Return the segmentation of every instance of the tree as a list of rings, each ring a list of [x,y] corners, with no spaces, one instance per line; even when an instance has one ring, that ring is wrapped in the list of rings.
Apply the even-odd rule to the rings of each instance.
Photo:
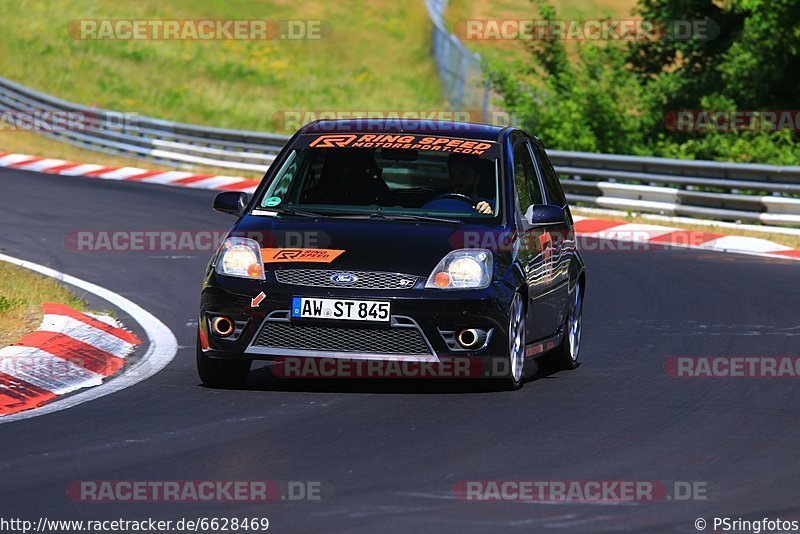
[[[541,137],[548,147],[564,149],[787,164],[800,164],[800,148],[797,131],[673,132],[666,127],[664,119],[680,110],[796,110],[800,88],[800,0],[640,0],[634,12],[661,29],[654,38],[633,42],[628,45],[581,43],[577,59],[569,57],[562,40],[535,40],[527,44],[527,60],[512,66],[495,63],[487,66],[490,82],[503,99],[506,108],[518,116],[522,124]],[[555,10],[544,0],[532,0],[544,20],[556,20]],[[691,38],[675,32],[688,25],[694,28]]]
[[[576,63],[570,60],[563,42],[557,39],[544,39],[527,42],[528,61],[510,66],[497,62],[487,66],[490,83],[503,99],[506,109],[516,115],[521,122],[550,146],[568,150],[625,152],[643,144],[641,116],[634,111],[641,97],[637,78],[626,66],[626,56],[624,50],[617,47],[605,47],[589,44],[579,50],[579,59]],[[556,16],[555,9],[543,0],[534,0],[542,20],[553,21]]]

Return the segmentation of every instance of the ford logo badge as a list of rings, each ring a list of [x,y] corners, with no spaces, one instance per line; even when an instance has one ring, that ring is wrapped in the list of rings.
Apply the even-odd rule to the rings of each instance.
[[[358,277],[351,273],[337,273],[332,275],[330,279],[333,283],[341,285],[349,285],[354,283],[358,281]]]

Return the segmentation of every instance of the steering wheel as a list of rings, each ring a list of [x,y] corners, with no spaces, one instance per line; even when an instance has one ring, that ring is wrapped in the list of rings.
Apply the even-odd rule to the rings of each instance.
[[[428,204],[439,200],[449,199],[461,201],[467,203],[472,207],[474,205],[474,201],[468,196],[463,194],[457,193],[445,193],[437,196],[428,202]]]

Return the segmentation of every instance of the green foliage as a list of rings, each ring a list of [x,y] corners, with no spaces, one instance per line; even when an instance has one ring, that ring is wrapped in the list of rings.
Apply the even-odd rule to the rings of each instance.
[[[683,92],[672,95],[675,105],[693,104],[706,95],[717,93],[733,99],[742,109],[765,109],[796,105],[800,81],[800,4],[797,0],[732,0],[722,3],[709,0],[640,0],[636,10],[643,18],[664,25],[675,19],[704,20],[711,30],[708,39],[662,40],[636,43],[631,48],[631,62],[637,71],[649,77],[663,76],[666,70],[676,73],[682,80]]]
[[[507,109],[518,116],[522,124],[541,137],[549,148],[654,155],[670,157],[800,165],[800,145],[796,134],[790,131],[742,131],[676,132],[668,130],[664,117],[679,110],[795,110],[800,89],[800,0],[732,0],[722,3],[709,0],[639,0],[636,14],[666,29],[676,20],[703,21],[705,37],[681,40],[664,37],[636,42],[625,48],[616,43],[580,43],[576,57],[569,57],[563,41],[535,41],[528,45],[527,61],[510,67],[499,62],[487,65],[491,81]],[[542,19],[557,20],[556,12],[545,0],[532,0]]]
[[[563,42],[557,40],[532,41],[529,46],[530,64],[506,66],[502,63],[492,64],[488,69],[491,83],[504,99],[504,106],[551,146],[566,150],[626,152],[633,146],[641,144],[641,117],[632,111],[641,97],[641,89],[634,73],[625,70],[626,55],[619,48],[590,46],[580,49],[578,63],[571,63]],[[556,15],[552,7],[543,2],[538,2],[542,19],[554,20]]]

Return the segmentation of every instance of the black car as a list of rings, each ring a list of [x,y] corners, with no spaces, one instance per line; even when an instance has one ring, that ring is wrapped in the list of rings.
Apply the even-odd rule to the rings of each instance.
[[[509,388],[519,387],[541,356],[561,368],[574,369],[579,355],[585,264],[576,249],[572,216],[554,170],[540,141],[517,128],[452,122],[421,125],[413,129],[397,122],[357,119],[313,122],[297,132],[280,152],[252,197],[236,192],[219,193],[213,209],[240,217],[208,267],[202,290],[197,353],[198,372],[205,385],[233,388],[245,381],[253,360],[280,360],[287,357],[416,362],[493,361],[484,376],[500,380]]]

